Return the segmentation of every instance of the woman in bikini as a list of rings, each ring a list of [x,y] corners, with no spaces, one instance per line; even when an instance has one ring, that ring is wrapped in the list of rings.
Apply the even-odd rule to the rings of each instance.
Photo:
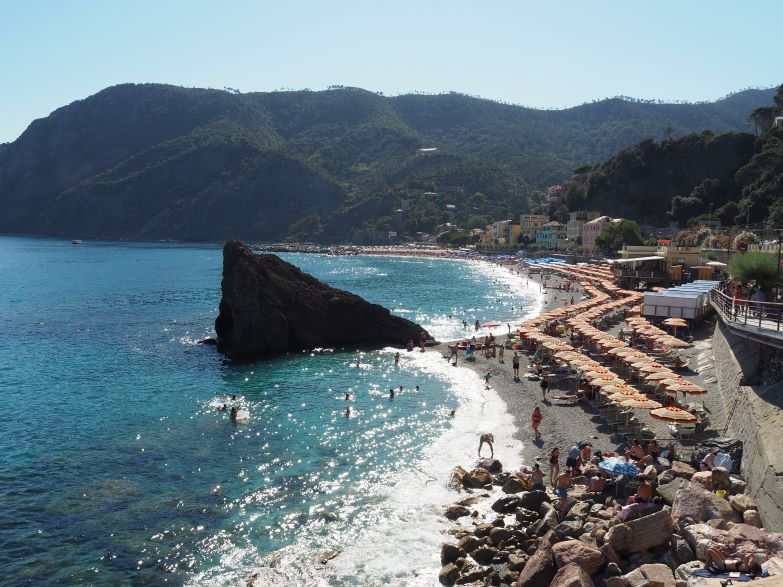
[[[560,471],[559,460],[560,455],[559,448],[555,446],[548,454],[549,460],[549,464],[550,482],[553,487],[555,485],[555,481],[558,476]]]

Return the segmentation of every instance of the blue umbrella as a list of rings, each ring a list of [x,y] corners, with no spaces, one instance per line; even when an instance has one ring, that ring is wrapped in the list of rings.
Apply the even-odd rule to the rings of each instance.
[[[640,469],[634,465],[618,457],[611,457],[601,461],[598,465],[600,468],[614,475],[635,475],[640,473]]]

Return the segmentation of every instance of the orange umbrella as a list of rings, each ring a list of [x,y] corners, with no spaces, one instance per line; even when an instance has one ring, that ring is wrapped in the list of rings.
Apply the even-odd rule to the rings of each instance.
[[[666,367],[656,363],[642,364],[641,366],[637,363],[633,366],[638,368],[637,370],[643,373],[666,372],[671,371]]]
[[[699,420],[694,415],[681,408],[671,406],[662,408],[655,409],[650,412],[650,415],[654,418],[665,421],[679,423],[695,423]]]
[[[617,386],[625,384],[625,381],[618,379],[610,378],[612,379],[608,379],[598,378],[600,379],[595,379],[590,382],[590,385],[597,387],[606,387],[614,385],[618,385]]]
[[[668,370],[666,371],[658,371],[650,373],[644,376],[645,381],[652,381],[652,382],[665,380],[675,376],[675,374]]]
[[[655,409],[663,407],[659,402],[649,399],[645,397],[644,399],[631,399],[620,402],[622,406],[637,409]]]
[[[666,386],[668,391],[677,392],[694,395],[706,394],[707,390],[701,387],[694,385],[690,385],[679,384],[675,385]]]

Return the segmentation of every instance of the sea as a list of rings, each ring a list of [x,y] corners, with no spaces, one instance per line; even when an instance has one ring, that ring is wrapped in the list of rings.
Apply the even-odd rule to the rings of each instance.
[[[519,463],[521,447],[513,437],[513,420],[501,398],[473,370],[452,366],[435,350],[403,352],[398,366],[393,359],[396,349],[327,348],[289,354],[244,365],[232,364],[199,340],[213,335],[221,292],[222,247],[218,244],[91,242],[78,245],[55,239],[0,236],[0,585],[239,585],[255,573],[257,585],[436,585],[441,544],[446,538],[442,506],[455,500],[446,483],[454,465],[475,465],[479,433],[494,431],[497,451],[508,467]],[[472,336],[474,322],[499,321],[495,333],[541,310],[539,287],[510,269],[484,262],[430,258],[285,254],[280,256],[330,285],[351,291],[423,325],[441,342]],[[247,411],[247,420],[234,423],[220,407],[227,403]]]

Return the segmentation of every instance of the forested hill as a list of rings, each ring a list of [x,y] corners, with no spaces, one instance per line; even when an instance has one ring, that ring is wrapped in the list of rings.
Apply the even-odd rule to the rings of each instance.
[[[604,100],[564,110],[539,110],[507,105],[457,94],[385,97],[358,89],[238,94],[219,90],[192,89],[156,84],[115,86],[64,107],[35,122],[13,143],[0,145],[0,232],[133,238],[210,239],[280,239],[292,232],[302,237],[336,240],[349,239],[356,228],[427,230],[448,221],[477,226],[488,220],[517,215],[537,201],[536,189],[570,175],[575,167],[600,160],[640,139],[682,135],[707,128],[715,131],[748,130],[748,112],[771,101],[774,90],[747,90],[710,104],[661,104],[619,99]],[[417,148],[438,147],[435,153],[414,157]],[[404,201],[406,211],[391,218]]]
[[[646,140],[622,150],[606,161],[594,167],[582,181],[571,184],[559,205],[570,210],[597,209],[614,216],[629,218],[641,223],[661,225],[672,220],[684,227],[692,219],[712,213],[725,225],[761,224],[779,227],[783,224],[783,127],[775,127],[773,123],[775,116],[783,116],[783,85],[775,97],[750,114],[764,132],[760,135],[731,132],[717,135],[709,131],[661,141]]]

